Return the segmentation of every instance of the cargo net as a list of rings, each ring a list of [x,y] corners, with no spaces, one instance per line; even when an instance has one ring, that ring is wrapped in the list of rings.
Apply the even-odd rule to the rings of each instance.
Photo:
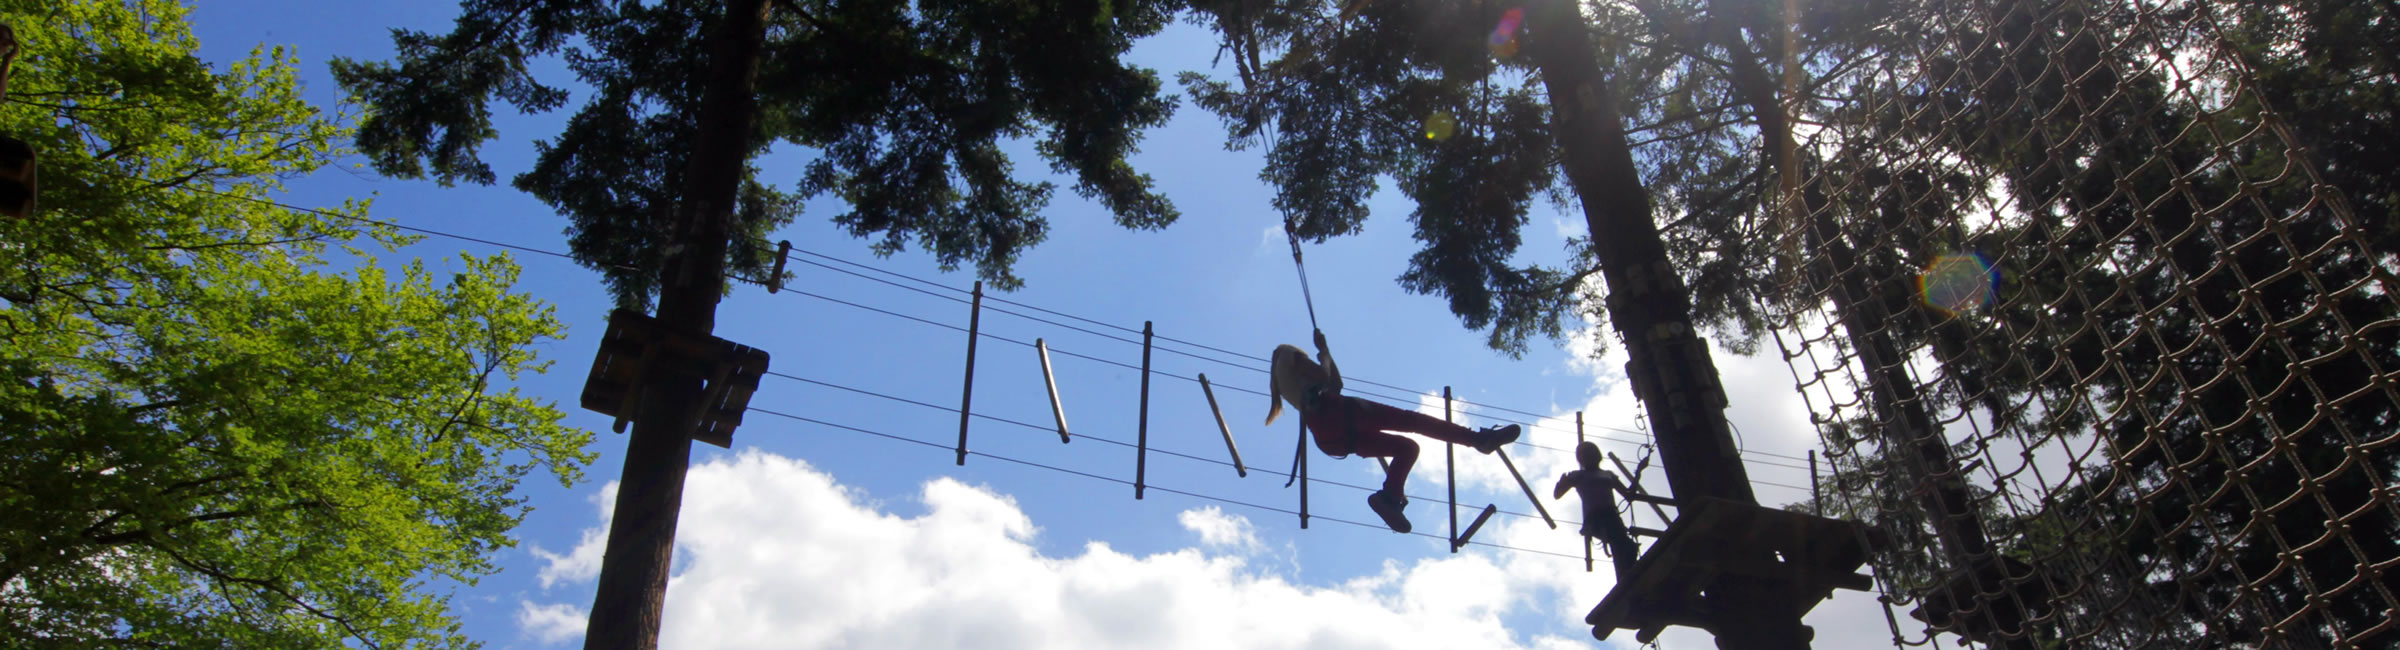
[[[1875,524],[1884,535],[1874,563],[1898,646],[1958,640],[2005,648],[2256,647],[2400,647],[2400,510],[2392,490],[2400,470],[2400,309],[2391,210],[2358,195],[2390,189],[2341,187],[2311,155],[2316,126],[2279,117],[2289,97],[2262,79],[2263,60],[2279,56],[2267,18],[2222,4],[2149,0],[1964,0],[1924,2],[1891,31],[1919,30],[1907,45],[1860,56],[1822,83],[1824,97],[1793,104],[1798,173],[1788,174],[1776,220],[1782,269],[1769,301],[1777,340],[1835,465],[1822,504],[1827,514]]]

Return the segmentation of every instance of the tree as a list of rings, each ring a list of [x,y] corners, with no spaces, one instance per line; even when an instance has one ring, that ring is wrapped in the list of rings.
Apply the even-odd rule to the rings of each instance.
[[[1125,227],[1151,229],[1170,225],[1179,213],[1128,162],[1145,128],[1163,124],[1172,109],[1153,72],[1118,63],[1133,41],[1163,28],[1177,4],[1162,0],[1089,0],[1057,3],[956,0],[910,4],[878,1],[778,0],[761,64],[758,98],[763,112],[746,150],[754,157],[779,141],[816,150],[794,194],[774,190],[746,168],[726,259],[731,271],[760,279],[772,264],[765,234],[795,218],[799,198],[832,194],[852,207],[834,219],[887,255],[915,240],[949,268],[971,261],[986,280],[1008,289],[1023,282],[1009,270],[1016,258],[1047,235],[1047,220],[1037,214],[1055,191],[1051,183],[1020,181],[1001,145],[1010,138],[1031,138],[1054,171],[1074,174],[1078,194],[1102,202]],[[572,253],[606,277],[622,306],[648,305],[677,230],[671,224],[697,112],[706,43],[724,14],[723,1],[681,0],[653,3],[552,3],[533,0],[467,0],[453,32],[439,36],[397,29],[397,63],[335,61],[334,73],[369,109],[357,139],[379,172],[396,177],[491,183],[497,178],[476,152],[494,136],[489,107],[497,99],[524,113],[554,110],[567,103],[567,91],[532,78],[525,63],[539,56],[560,55],[591,93],[563,132],[541,143],[538,162],[511,182],[566,215]]]
[[[1696,294],[1696,318],[1742,334],[1762,318],[1828,309],[1847,330],[1834,343],[1860,355],[1878,432],[1921,463],[1878,457],[1877,493],[1928,495],[1914,526],[1993,511],[1947,459],[2003,436],[2050,445],[2099,431],[2105,460],[2048,485],[2033,516],[1994,524],[2001,543],[1943,530],[1942,548],[1964,558],[1991,552],[2092,567],[2041,576],[2056,593],[2075,593],[2064,632],[2037,631],[2041,643],[2255,641],[2304,602],[2310,625],[2283,633],[2329,644],[2374,628],[2393,591],[2358,567],[2393,559],[2393,509],[2378,495],[2398,396],[2374,370],[2400,363],[2385,323],[2395,314],[2381,139],[2392,48],[2381,43],[2383,5],[2262,1],[2233,8],[2234,40],[2213,42],[2205,2],[2159,12],[2102,2],[1843,3],[1786,16],[1787,3],[1657,1],[1598,7],[1590,22],[1640,153],[1638,160],[1666,212],[1667,253]],[[1343,100],[1395,114],[1461,110],[1424,88],[1471,87],[1516,64],[1478,68],[1371,38],[1439,41],[1511,22],[1492,4],[1286,3],[1216,7],[1249,94],[1197,83],[1194,91],[1242,137],[1268,118],[1329,117]],[[1429,227],[1427,197],[1529,181],[1501,156],[1466,156],[1443,175],[1409,176],[1404,154],[1352,153],[1398,147],[1297,125],[1270,156],[1270,171],[1304,219],[1358,199],[1309,185],[1352,186],[1386,172],[1420,200],[1419,227]],[[1565,291],[1496,291],[1490,278],[1527,277],[1498,255],[1413,271],[1451,279],[1415,287],[1446,295],[1471,328],[1489,324],[1503,349],[1563,311],[1504,307],[1572,299]],[[2013,277],[2010,300],[1974,318],[1952,318],[1914,300],[1913,281],[1934,255],[1986,251]],[[2240,89],[2213,113],[2173,94],[2154,57],[2199,55],[2230,43],[2266,70],[2194,66],[2218,88]],[[1510,245],[1521,204],[1481,206],[1483,229],[1438,225],[1465,244],[1427,236],[1428,250]],[[1985,410],[1998,433],[1954,449],[1924,413],[1968,403]],[[2318,169],[2361,198],[2350,218],[2321,201],[2323,187],[2292,181]],[[1902,351],[1930,347],[1940,373],[1922,385],[1906,376]],[[2280,145],[2284,126],[2331,151],[2317,159]],[[1823,140],[1779,145],[1791,132],[1785,106]],[[2300,511],[2261,528],[2255,512],[2275,503]],[[1526,73],[1557,91],[1561,68],[1541,62]],[[1584,202],[1633,200],[1577,183]],[[1573,169],[1573,139],[1561,133],[1556,158]],[[1278,167],[1330,165],[1342,172],[1318,177]],[[2324,443],[2309,454],[2279,448],[2276,440]],[[1280,50],[1271,63],[1245,62],[1243,53]],[[2137,617],[2151,618],[2139,631],[2106,627]],[[1506,124],[1482,113],[1457,124]],[[1808,242],[1796,252],[1761,243]],[[1416,140],[1417,149],[1465,146]]]
[[[1164,227],[1176,213],[1127,162],[1142,129],[1163,122],[1172,104],[1159,94],[1154,74],[1117,63],[1133,39],[1164,27],[1172,1],[1036,3],[958,1],[917,3],[738,0],[574,5],[529,0],[468,0],[454,32],[441,38],[401,30],[399,65],[337,61],[334,73],[371,110],[358,141],[385,174],[490,183],[494,177],[474,152],[492,133],[488,105],[496,96],[524,112],[563,106],[567,94],[525,75],[528,58],[560,53],[595,95],[515,184],[570,217],[570,248],[580,261],[603,271],[621,307],[646,307],[656,296],[659,329],[677,337],[710,335],[727,270],[755,278],[766,263],[763,234],[793,218],[793,198],[760,184],[750,161],[776,139],[821,150],[800,182],[803,195],[835,193],[854,209],[835,219],[860,236],[884,234],[875,250],[890,254],[914,236],[948,268],[972,258],[985,278],[1007,289],[1022,283],[1009,270],[1021,250],[1044,239],[1047,222],[1037,215],[1053,188],[1017,180],[1000,141],[1042,133],[1037,150],[1130,228]],[[586,639],[587,647],[651,647],[658,632],[701,378],[677,364],[644,372],[636,420]]]
[[[2066,612],[2047,637],[2066,644],[2114,646],[2267,643],[2307,647],[2359,642],[2386,621],[2393,581],[2361,569],[2397,556],[2395,511],[2377,494],[2392,463],[2374,441],[2388,440],[2400,399],[2373,370],[2399,361],[2394,335],[2363,325],[2398,315],[2375,226],[2353,228],[2306,176],[2322,168],[2347,191],[2376,192],[2375,174],[2307,157],[2281,129],[2275,73],[2256,75],[2216,60],[2243,32],[2221,32],[2203,2],[2156,13],[2107,2],[1992,2],[1961,15],[1912,17],[1892,31],[1923,43],[1889,72],[1919,85],[1891,90],[1888,79],[1867,79],[1856,87],[1891,102],[1878,111],[1828,112],[1820,122],[1858,143],[1828,175],[1863,191],[1840,207],[1852,237],[1907,247],[1935,246],[1947,230],[1960,245],[1990,251],[2013,279],[2006,300],[1971,319],[1917,316],[1895,322],[1887,337],[1932,345],[1949,398],[1990,403],[1994,438],[2054,448],[2089,439],[2099,458],[2066,469],[2067,480],[2037,481],[2039,508],[2020,521],[2013,551],[2053,564],[2045,578]],[[1976,181],[1955,192],[1873,179],[1880,163],[1903,159],[1948,160]],[[1871,261],[1861,266],[1871,278],[1905,278],[1906,265]],[[2235,16],[2292,15],[2255,3],[2234,8]],[[1973,205],[1987,194],[2006,195],[2010,211]],[[2358,122],[2329,119],[2293,130],[2358,127]],[[1959,216],[1989,213],[1989,226],[1959,228]],[[2360,92],[2356,109],[2382,105],[2374,92]],[[2222,90],[2189,91],[2196,76]]]
[[[219,71],[198,60],[182,6],[164,1],[9,2],[0,11],[24,44],[0,111],[0,130],[29,141],[42,155],[41,210],[0,225],[0,482],[0,636],[13,646],[292,647],[469,647],[429,580],[472,581],[495,570],[488,559],[526,512],[513,487],[537,468],[568,484],[579,478],[589,434],[559,425],[560,411],[505,384],[544,367],[529,346],[562,330],[546,305],[511,288],[518,270],[506,257],[460,257],[447,274],[414,262],[387,272],[374,256],[411,240],[362,222],[363,204],[325,212],[286,210],[264,202],[282,178],[308,173],[337,158],[346,130],[299,99],[292,56],[280,49],[260,51]]]

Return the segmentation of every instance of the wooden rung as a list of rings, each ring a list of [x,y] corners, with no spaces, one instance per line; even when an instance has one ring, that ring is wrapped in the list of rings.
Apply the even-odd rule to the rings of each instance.
[[[1636,526],[1632,526],[1627,528],[1631,535],[1638,536],[1646,536],[1655,538],[1665,536],[1665,531]]]
[[[1452,540],[1451,546],[1454,551],[1466,545],[1479,530],[1496,512],[1496,504],[1487,504],[1487,505],[1457,539]]]
[[[774,265],[768,279],[768,289],[771,294],[778,293],[782,285],[786,267],[792,246],[788,240],[783,240],[779,242]]]
[[[1551,529],[1557,529],[1557,524],[1530,486],[1513,463],[1505,449],[1498,449],[1494,451],[1500,458],[1525,495]]]
[[[1199,373],[1198,379],[1220,432],[1237,471],[1237,477],[1247,477],[1246,468],[1234,440],[1213,394],[1213,388],[1204,373]]]
[[[1037,338],[1036,347],[1045,383],[1053,410],[1056,429],[1063,443],[1071,443],[1071,437],[1067,423],[1063,413],[1063,406],[1055,380],[1048,349],[1045,340]]]

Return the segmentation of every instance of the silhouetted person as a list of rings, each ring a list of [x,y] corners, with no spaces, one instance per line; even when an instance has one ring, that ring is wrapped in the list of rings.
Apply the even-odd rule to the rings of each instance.
[[[1281,413],[1283,402],[1288,401],[1299,411],[1302,424],[1312,435],[1320,451],[1336,458],[1351,455],[1390,458],[1383,489],[1368,496],[1369,507],[1395,531],[1406,533],[1412,529],[1402,512],[1408,502],[1404,490],[1406,478],[1420,452],[1417,443],[1386,431],[1413,433],[1446,442],[1467,445],[1487,455],[1518,438],[1521,428],[1516,424],[1474,430],[1410,410],[1341,395],[1342,380],[1328,350],[1323,333],[1315,332],[1319,361],[1312,361],[1302,349],[1287,344],[1279,346],[1272,356],[1271,409],[1265,421],[1271,425]]]
[[[1578,443],[1576,454],[1580,467],[1561,476],[1554,490],[1554,499],[1562,499],[1570,489],[1577,492],[1583,503],[1583,526],[1580,532],[1583,536],[1599,539],[1613,561],[1620,581],[1630,575],[1638,555],[1638,550],[1616,507],[1617,493],[1632,494],[1615,474],[1599,468],[1601,454],[1596,444],[1586,441]]]

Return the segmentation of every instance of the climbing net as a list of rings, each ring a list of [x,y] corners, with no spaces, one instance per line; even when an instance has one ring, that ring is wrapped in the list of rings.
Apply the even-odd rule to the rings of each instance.
[[[2311,151],[2332,144],[2329,126],[2285,119],[2296,49],[2268,21],[2300,9],[2242,7],[2205,0],[1928,0],[1881,28],[1910,37],[1805,70],[1835,70],[1817,93],[1790,101],[1800,152],[1775,214],[1781,256],[1769,302],[1778,342],[1834,464],[1825,513],[1874,523],[1884,534],[1874,564],[1897,644],[1915,646],[1951,633],[1990,647],[2388,647],[2400,640],[2400,508],[2393,493],[2400,467],[2400,247],[2387,232],[2396,215],[2357,207],[2388,187],[2347,185]]]

